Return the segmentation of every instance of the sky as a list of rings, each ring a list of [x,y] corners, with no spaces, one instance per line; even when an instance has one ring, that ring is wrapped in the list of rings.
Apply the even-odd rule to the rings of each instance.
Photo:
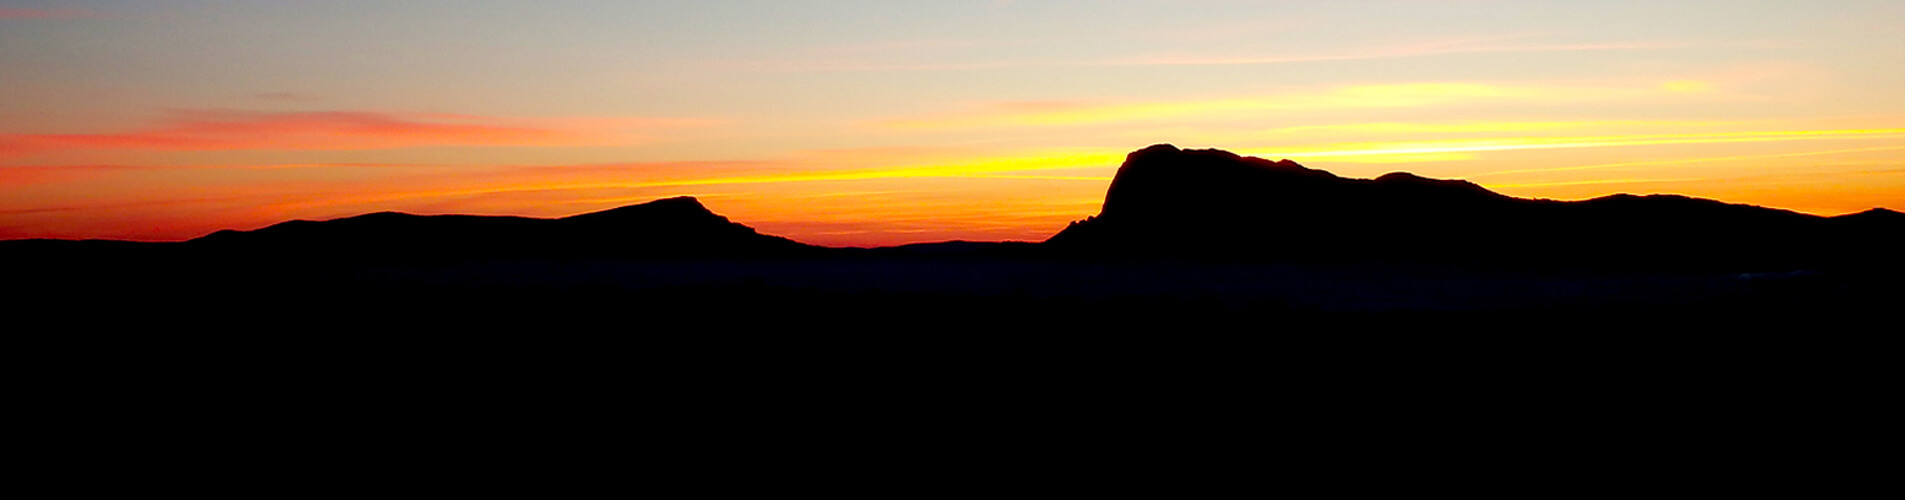
[[[171,241],[296,219],[328,219],[381,211],[557,217],[690,194],[721,215],[766,233],[829,246],[872,246],[948,240],[1041,240],[1096,212],[1124,154],[1157,143],[1282,159],[1360,179],[1395,171],[1468,180],[1511,196],[1575,200],[1620,193],[1690,195],[1827,216],[1905,204],[1905,1],[1343,0],[1332,1],[784,0],[0,1],[0,238],[95,238]]]

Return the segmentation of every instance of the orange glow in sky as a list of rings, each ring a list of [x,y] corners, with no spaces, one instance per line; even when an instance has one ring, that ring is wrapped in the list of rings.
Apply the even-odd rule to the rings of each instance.
[[[1364,178],[1394,171],[1468,180],[1513,196],[1580,200],[1617,193],[1673,193],[1829,215],[1882,207],[1905,211],[1905,71],[1895,20],[1905,19],[1905,4],[1883,0],[1622,2],[1535,0],[1469,3],[1362,0],[1340,2],[990,1],[922,2],[618,2],[473,0],[450,5],[362,1],[221,3],[52,0],[0,11],[0,238],[188,239],[217,230],[385,211],[563,216],[689,194],[736,222],[809,243],[856,247],[947,240],[1040,240],[1095,212],[1124,154],[1155,143],[1235,151]]]

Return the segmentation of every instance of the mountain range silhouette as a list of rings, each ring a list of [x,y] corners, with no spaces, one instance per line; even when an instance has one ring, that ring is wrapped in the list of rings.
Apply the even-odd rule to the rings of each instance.
[[[237,436],[243,458],[260,443],[335,464],[375,451],[432,448],[492,457],[499,428],[592,448],[575,456],[594,461],[604,439],[680,440],[683,448],[717,454],[834,449],[840,433],[907,439],[952,429],[952,438],[991,443],[1048,443],[1055,428],[1083,449],[1124,445],[1124,428],[1162,423],[1169,433],[1215,421],[1292,426],[1334,447],[1442,436],[1500,435],[1515,443],[1629,454],[1661,443],[1767,457],[1767,429],[1799,429],[1798,442],[1866,443],[1885,417],[1903,279],[1895,254],[1905,217],[1885,209],[1832,218],[1676,196],[1616,196],[1577,202],[1515,199],[1463,182],[1401,174],[1352,180],[1296,164],[1160,145],[1133,152],[1111,184],[1101,212],[1040,242],[940,242],[871,249],[822,248],[760,233],[682,197],[562,218],[377,213],[324,221],[294,221],[173,243],[31,240],[0,242],[11,348],[30,416],[77,428],[54,436],[84,454],[131,461],[205,448],[205,436]],[[1806,448],[1794,456],[1836,456]]]
[[[330,310],[445,319],[467,308],[518,312],[517,320],[546,317],[522,311],[632,308],[675,321],[793,317],[846,307],[867,323],[939,316],[961,325],[1019,314],[1077,323],[1079,317],[1052,317],[1045,311],[1107,308],[1147,318],[1218,318],[1274,312],[1311,314],[1609,311],[1820,311],[1869,313],[1896,299],[1905,215],[1882,208],[1834,218],[1674,195],[1617,195],[1576,202],[1512,198],[1468,182],[1392,173],[1373,179],[1348,179],[1298,164],[1160,144],[1132,152],[1111,183],[1100,213],[1064,228],[1044,242],[948,242],[870,249],[818,247],[759,233],[684,196],[563,218],[377,213],[324,221],[290,221],[251,231],[225,230],[180,243],[32,240],[0,242],[14,285],[48,308],[70,307],[75,296],[94,304],[138,305],[152,314],[193,304],[224,303],[253,315],[308,315],[299,304],[337,304]]]
[[[1211,149],[1185,150],[1162,143],[1130,153],[1110,185],[1100,214],[1072,224],[1040,244],[1002,247],[994,243],[953,242],[880,249],[874,255],[1037,255],[1054,258],[1159,258],[1237,262],[1405,262],[1549,268],[1782,271],[1890,265],[1905,228],[1905,215],[1882,208],[1832,218],[1675,195],[1616,195],[1576,202],[1512,198],[1463,180],[1437,180],[1397,171],[1374,179],[1349,179],[1287,160],[1273,161]],[[713,213],[692,197],[681,197],[556,219],[459,215],[425,216],[385,212],[325,221],[290,221],[251,231],[224,230],[184,243],[192,251],[237,256],[298,255],[329,260],[446,260],[496,258],[621,259],[815,256],[843,252],[767,235]]]
[[[1249,418],[1295,412],[1358,429],[1390,427],[1427,434],[1477,425],[1522,436],[1599,428],[1583,440],[1658,431],[1662,442],[1683,443],[1685,431],[1786,409],[1763,425],[1718,428],[1716,441],[1730,442],[1810,415],[1807,441],[1883,404],[1905,274],[1893,257],[1905,217],[1885,209],[1832,218],[1676,196],[1617,196],[1577,202],[1514,199],[1465,182],[1397,174],[1350,180],[1293,163],[1159,145],[1133,153],[1113,181],[1100,214],[1064,228],[1046,242],[941,242],[872,249],[822,248],[758,233],[684,197],[556,219],[384,213],[215,233],[187,242],[0,240],[12,347],[28,391],[49,395],[46,414],[94,428],[169,435],[195,425],[239,430],[248,439],[317,429],[407,443],[419,429],[445,428],[454,446],[486,446],[491,425],[565,430],[578,418],[613,420],[642,436],[686,434],[698,447],[741,428],[778,436],[920,412],[957,420],[922,428],[902,416],[894,435],[997,419],[1022,432],[1047,432],[1020,422],[1027,408],[1071,407],[1081,391],[1101,403],[1071,412]],[[1701,416],[1663,427],[1661,416],[1692,409]],[[468,429],[469,413],[496,417]],[[310,424],[286,425],[286,416],[309,416]]]

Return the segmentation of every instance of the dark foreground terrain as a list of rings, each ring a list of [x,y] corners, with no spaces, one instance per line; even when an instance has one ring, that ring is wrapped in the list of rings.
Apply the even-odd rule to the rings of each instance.
[[[1677,196],[1615,196],[1580,202],[1514,199],[1463,181],[1429,179],[1398,173],[1367,180],[1214,150],[1183,150],[1160,144],[1132,153],[1111,184],[1102,214],[1070,225],[1043,243],[940,243],[876,249],[821,248],[755,232],[684,197],[558,219],[381,213],[321,222],[292,221],[253,231],[223,231],[182,243],[35,240],[0,242],[18,309],[65,319],[72,325],[176,325],[203,332],[316,329],[361,332],[597,331],[690,332],[929,332],[1092,336],[1128,332],[1176,335],[1304,335],[1367,327],[1375,329],[1625,332],[1658,328],[1710,332],[1772,328],[1838,334],[1892,330],[1900,292],[1905,215],[1881,209],[1833,218]]]
[[[29,257],[38,267],[13,274],[19,309],[66,319],[71,327],[178,325],[197,332],[321,327],[366,331],[518,328],[537,330],[607,321],[615,328],[670,331],[920,331],[1078,334],[1138,329],[1175,335],[1318,332],[1357,326],[1453,323],[1455,328],[1557,331],[1618,326],[1618,331],[1677,323],[1705,328],[1791,326],[1845,332],[1894,328],[1900,275],[1896,269],[1691,272],[1433,266],[1410,262],[1289,264],[1058,259],[1022,248],[1023,255],[912,253],[909,249],[865,250],[786,258],[554,259],[489,259],[442,262],[285,263],[211,259],[140,246],[55,244],[63,255]],[[1878,320],[1868,327],[1853,327],[1854,320]]]
[[[710,491],[994,492],[1027,477],[1181,497],[1209,476],[1297,475],[1339,491],[1633,491],[1661,478],[1711,488],[1817,495],[1877,474],[1894,435],[1901,281],[1899,213],[1879,210],[1834,219],[1684,197],[1620,196],[1575,203],[1507,198],[1466,183],[1397,175],[1349,180],[1288,163],[1159,146],[1133,153],[1113,183],[1103,212],[1040,243],[943,243],[879,249],[824,249],[754,232],[684,197],[561,219],[383,214],[219,233],[188,242],[2,241],[17,426],[34,446],[26,473],[83,491],[107,477],[153,490],[228,484],[225,491],[352,490],[361,478],[396,478],[546,496],[570,483],[536,478],[622,474]]]

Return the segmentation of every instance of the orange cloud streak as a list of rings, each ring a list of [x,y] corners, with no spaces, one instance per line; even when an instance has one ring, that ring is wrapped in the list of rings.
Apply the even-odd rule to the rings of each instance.
[[[120,172],[148,169],[144,167],[113,165],[61,165],[57,166],[0,166],[0,188],[17,188],[42,184],[66,183],[97,178]]]
[[[891,49],[904,47],[916,51],[923,46],[952,47],[982,45],[986,42],[971,41],[924,44],[885,44],[881,46],[866,46],[844,51],[830,51],[821,59],[785,59],[714,62],[721,67],[749,70],[778,71],[954,71],[1003,69],[1029,67],[1215,66],[1236,65],[1261,65],[1422,57],[1459,54],[1655,50],[1720,46],[1713,44],[1698,44],[1681,42],[1641,41],[1602,43],[1526,43],[1517,41],[1528,36],[1501,36],[1420,41],[1404,44],[1328,53],[1258,55],[1151,54],[1109,59],[1073,60],[995,60],[920,62],[885,60],[841,59],[842,53],[897,52]],[[1727,46],[1766,47],[1777,44],[1760,42],[1727,44]]]
[[[72,149],[160,151],[274,150],[351,150],[453,145],[460,146],[586,145],[613,142],[615,129],[692,126],[709,124],[707,120],[584,118],[548,119],[517,119],[445,114],[415,114],[345,111],[274,113],[200,110],[175,112],[161,125],[131,132],[91,134],[26,134],[0,135],[0,154]]]
[[[1311,62],[1399,58],[1480,53],[1559,52],[1669,49],[1689,47],[1693,44],[1669,42],[1634,42],[1555,44],[1524,44],[1504,43],[1520,37],[1493,37],[1426,41],[1343,53],[1264,56],[1151,56],[1111,61],[1099,64],[1106,65],[1260,65]]]
[[[1283,149],[1274,154],[1292,157],[1358,157],[1549,149],[1562,149],[1683,144],[1699,144],[1794,141],[1800,140],[1905,137],[1905,128],[1883,129],[1799,130],[1669,134],[1568,137],[1532,137],[1387,143],[1344,144],[1315,149]]]
[[[0,10],[0,19],[69,19],[91,17],[96,17],[100,15],[98,12],[85,9],[71,8],[49,9],[38,9],[6,8]]]
[[[1168,101],[1093,102],[1089,101],[1031,101],[982,103],[965,110],[872,122],[874,127],[902,130],[933,130],[1008,127],[1074,125],[1258,113],[1266,111],[1413,108],[1483,102],[1530,102],[1543,104],[1639,100],[1683,92],[1666,89],[1659,84],[1638,85],[1632,82],[1614,86],[1443,82],[1354,85],[1249,96]]]
[[[176,167],[35,167],[0,178],[0,187],[15,187],[0,198],[0,237],[100,237],[168,240],[186,239],[224,228],[248,229],[292,218],[323,219],[390,209],[420,213],[472,213],[560,216],[680,195],[697,195],[718,212],[769,233],[827,245],[878,245],[949,239],[1039,239],[1096,210],[1123,151],[1078,149],[994,153],[937,148],[870,148],[798,152],[779,159],[726,162],[666,162],[576,165],[287,165]],[[1895,204],[1899,176],[1837,171],[1810,171],[1807,181],[1829,184],[1799,192],[1779,192],[1783,178],[1717,183],[1704,171],[1654,171],[1592,177],[1530,177],[1486,184],[1518,196],[1587,196],[1607,194],[1610,184],[1639,192],[1673,192],[1829,214]],[[1557,143],[1508,141],[1487,148],[1594,147],[1830,137],[1884,137],[1905,131],[1883,129],[1733,133],[1662,136],[1540,138]],[[1732,157],[1748,158],[1825,155],[1832,151]],[[1889,146],[1833,152],[1883,152],[1897,148]],[[1477,146],[1456,142],[1457,149]]]

